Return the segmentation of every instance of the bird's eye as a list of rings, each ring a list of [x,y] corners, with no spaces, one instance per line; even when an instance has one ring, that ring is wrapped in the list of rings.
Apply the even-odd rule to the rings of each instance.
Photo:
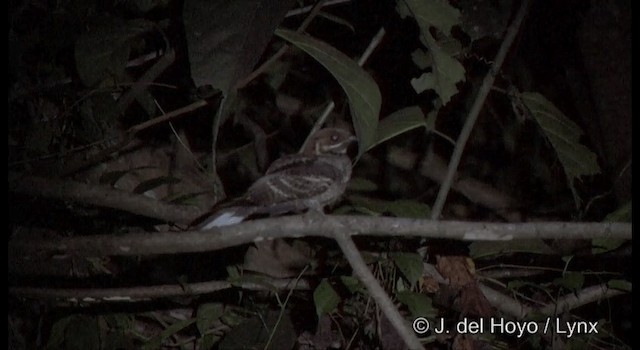
[[[332,135],[331,137],[331,141],[334,142],[338,141],[339,138],[338,135]]]

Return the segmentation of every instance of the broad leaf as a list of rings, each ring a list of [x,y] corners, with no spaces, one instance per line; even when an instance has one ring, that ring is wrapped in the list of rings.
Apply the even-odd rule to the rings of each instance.
[[[608,281],[607,286],[610,288],[616,289],[628,292],[632,292],[632,283],[628,281],[624,280],[616,279],[615,279]]]
[[[370,149],[392,138],[415,128],[426,126],[425,116],[421,109],[417,106],[410,106],[412,107],[407,107],[394,112],[380,121],[378,125],[375,142],[370,147]]]
[[[336,292],[326,279],[323,279],[316,289],[314,291],[313,295],[314,301],[316,308],[316,312],[319,320],[324,314],[332,312],[339,304],[341,300],[340,296]]]
[[[403,292],[399,292],[395,294],[398,300],[399,301],[407,306],[413,317],[425,317],[432,318],[436,316],[436,311],[432,303],[432,299],[426,295],[422,293],[411,292],[409,291],[405,291]]]
[[[221,303],[207,303],[199,306],[197,312],[197,318],[196,325],[201,335],[204,335],[224,313],[224,305]]]
[[[346,93],[348,97],[356,133],[359,140],[359,153],[362,154],[374,144],[376,136],[379,114],[381,106],[381,95],[377,84],[369,74],[352,59],[328,44],[306,35],[287,30],[277,29],[276,34],[290,42],[310,55],[326,68],[336,79]]]
[[[582,288],[584,284],[585,279],[584,274],[577,272],[566,272],[561,278],[557,278],[554,280],[554,284],[561,286],[572,291],[576,291]]]
[[[580,143],[580,137],[582,134],[580,127],[568,118],[557,108],[541,94],[533,92],[522,92],[521,98],[533,117],[541,128],[554,149],[563,167],[577,207],[579,205],[580,199],[574,186],[574,180],[584,175],[593,175],[601,172],[597,160],[596,154]]]
[[[411,285],[411,287],[415,286],[416,282],[423,276],[423,259],[419,254],[415,253],[399,253],[391,255],[391,257],[395,264],[405,277]]]
[[[278,1],[262,0],[213,1],[203,0],[190,0],[184,2],[183,14],[192,78],[197,86],[210,85],[222,91],[225,97],[231,92],[237,82],[247,76],[259,60],[272,37],[274,31],[294,2],[290,0],[284,0]]]
[[[195,318],[178,321],[172,324],[165,329],[156,336],[146,343],[143,347],[143,349],[159,349],[163,341],[168,338],[186,328],[196,322],[198,320]]]

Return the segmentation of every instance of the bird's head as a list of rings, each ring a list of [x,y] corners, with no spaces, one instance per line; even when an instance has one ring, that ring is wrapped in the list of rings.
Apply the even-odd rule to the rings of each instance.
[[[349,132],[345,130],[337,128],[325,128],[316,132],[309,141],[302,153],[306,155],[314,155],[331,154],[342,155],[347,154],[347,151],[350,145],[357,141],[356,137]]]

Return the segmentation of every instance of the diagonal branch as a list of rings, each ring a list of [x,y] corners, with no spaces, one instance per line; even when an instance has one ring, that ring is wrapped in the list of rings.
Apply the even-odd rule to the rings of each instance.
[[[431,218],[435,220],[439,218],[459,164],[467,141],[473,129],[475,123],[494,82],[496,74],[498,73],[521,25],[527,12],[529,5],[529,0],[523,0],[520,8],[514,20],[508,29],[503,42],[494,60],[494,62],[488,74],[486,75],[459,136],[450,161],[447,174],[440,188],[431,213]]]
[[[411,349],[423,349],[419,339],[409,327],[407,323],[393,303],[388,295],[371,272],[365,262],[356,246],[349,235],[342,233],[337,233],[333,236],[340,247],[349,263],[353,269],[354,273],[365,286],[382,311],[389,320],[407,346]]]

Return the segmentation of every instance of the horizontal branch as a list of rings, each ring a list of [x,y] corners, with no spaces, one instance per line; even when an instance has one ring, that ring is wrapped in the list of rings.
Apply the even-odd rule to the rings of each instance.
[[[70,303],[84,303],[89,304],[101,302],[134,302],[163,297],[179,297],[199,295],[237,287],[248,290],[267,290],[271,288],[276,290],[303,289],[310,289],[309,282],[305,280],[285,279],[265,279],[263,283],[247,282],[213,281],[186,284],[186,286],[176,284],[120,288],[69,288],[13,287],[9,287],[9,293],[15,296],[42,299],[52,299],[64,301]]]
[[[15,193],[62,200],[70,200],[80,203],[121,210],[146,217],[174,223],[188,224],[203,213],[200,209],[194,206],[172,204],[161,202],[156,199],[150,198],[140,194],[131,193],[108,186],[82,183],[75,181],[31,176],[9,182],[9,191]]]
[[[59,256],[109,256],[113,255],[126,256],[189,253],[213,251],[266,239],[313,236],[332,238],[337,234],[349,233],[353,235],[384,236],[406,236],[432,238],[441,238],[472,241],[485,240],[496,241],[535,239],[582,239],[605,238],[631,239],[631,223],[575,223],[565,222],[499,223],[444,221],[435,221],[424,219],[394,218],[390,217],[296,215],[250,221],[230,226],[201,231],[143,233],[134,233],[122,235],[97,235],[51,239],[27,239],[15,238],[9,241],[8,249],[10,265],[13,259],[24,260],[30,255],[43,257]]]

